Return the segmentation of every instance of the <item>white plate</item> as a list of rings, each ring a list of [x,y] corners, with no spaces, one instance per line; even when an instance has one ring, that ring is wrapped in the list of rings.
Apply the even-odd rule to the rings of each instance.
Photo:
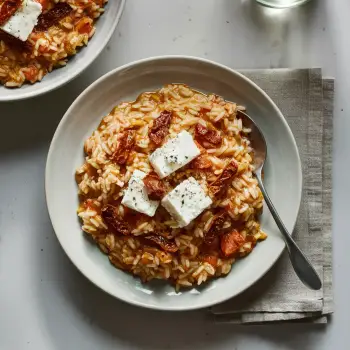
[[[205,92],[213,92],[227,99],[246,106],[249,114],[261,128],[267,140],[269,155],[265,170],[265,181],[267,189],[287,228],[292,231],[295,224],[300,204],[302,183],[301,165],[296,144],[290,129],[281,113],[269,97],[251,81],[240,74],[224,66],[202,59],[179,56],[146,59],[126,65],[107,74],[93,84],[80,95],[66,113],[56,131],[49,152],[46,170],[46,193],[49,212],[56,234],[63,248],[72,261],[85,276],[106,292],[129,303],[145,307],[166,310],[186,310],[206,307],[223,301],[239,294],[265,274],[273,265],[283,250],[284,243],[270,214],[265,207],[262,217],[263,229],[269,234],[268,239],[257,246],[250,255],[236,263],[227,277],[216,279],[199,288],[195,288],[176,294],[172,286],[162,283],[141,284],[140,280],[113,267],[106,256],[95,246],[88,241],[81,231],[81,226],[76,214],[78,204],[77,187],[74,177],[75,169],[83,163],[83,142],[97,127],[102,117],[121,101],[127,101],[135,99],[139,93],[156,89],[167,83],[185,83],[198,90]]]
[[[31,98],[46,93],[59,87],[69,82],[85,70],[98,56],[107,44],[113,33],[118,23],[125,5],[125,0],[111,0],[106,4],[105,12],[98,20],[96,24],[96,31],[86,47],[82,48],[76,55],[71,58],[65,67],[54,70],[46,75],[41,82],[38,82],[34,84],[24,84],[21,88],[9,89],[0,84],[0,101],[10,101]]]

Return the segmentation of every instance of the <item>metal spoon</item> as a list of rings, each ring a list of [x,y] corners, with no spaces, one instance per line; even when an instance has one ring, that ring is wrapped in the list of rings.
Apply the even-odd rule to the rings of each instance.
[[[261,176],[264,164],[267,154],[267,147],[265,139],[260,129],[246,113],[239,111],[238,115],[242,120],[244,126],[251,129],[250,138],[252,146],[254,150],[254,165],[255,169],[254,174],[257,179],[266,203],[285,241],[292,265],[299,279],[309,288],[314,290],[318,290],[323,286],[320,278],[308,259],[302,252],[287,230],[273,205],[263,184]]]

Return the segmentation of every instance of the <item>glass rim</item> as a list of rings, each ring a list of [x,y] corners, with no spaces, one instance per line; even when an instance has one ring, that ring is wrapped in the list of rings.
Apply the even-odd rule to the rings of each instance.
[[[276,4],[269,0],[255,0],[259,3],[264,6],[272,8],[281,9],[290,8],[305,4],[306,3],[310,1],[311,0],[295,0],[290,4]]]

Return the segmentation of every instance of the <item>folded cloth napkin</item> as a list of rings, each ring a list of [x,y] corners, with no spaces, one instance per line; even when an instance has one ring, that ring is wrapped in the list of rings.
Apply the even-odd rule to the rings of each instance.
[[[268,70],[243,71],[241,72],[266,91],[279,107],[291,128],[298,146],[303,168],[303,195],[299,215],[293,236],[300,247],[310,259],[323,281],[323,288],[319,291],[313,291],[306,288],[298,279],[293,270],[286,251],[272,269],[260,280],[256,284],[240,295],[230,300],[210,308],[216,322],[247,324],[252,324],[270,322],[288,322],[327,323],[328,317],[333,311],[332,274],[332,218],[331,214],[332,198],[332,183],[331,179],[332,163],[332,146],[334,83],[334,79],[322,79],[322,69],[274,69]]]

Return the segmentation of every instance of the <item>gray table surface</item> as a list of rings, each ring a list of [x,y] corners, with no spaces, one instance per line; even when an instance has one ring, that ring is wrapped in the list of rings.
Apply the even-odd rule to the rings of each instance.
[[[350,319],[349,297],[350,293],[349,271],[350,267],[347,196],[349,192],[347,181],[350,165],[350,115],[350,47],[347,38],[350,28],[350,3],[345,0],[313,0],[308,6],[297,9],[277,12],[254,6],[247,0],[129,0],[119,26],[109,45],[91,68],[73,82],[54,92],[30,101],[0,104],[1,133],[0,146],[0,350],[32,349],[39,350],[62,349],[180,349],[350,349],[349,329]],[[86,280],[68,260],[57,242],[48,217],[44,194],[44,167],[50,140],[60,119],[75,97],[95,79],[113,68],[137,59],[162,54],[185,54],[208,58],[235,68],[310,67],[322,67],[326,76],[335,76],[336,82],[334,160],[334,225],[335,313],[328,327],[312,326],[215,326],[203,311],[172,314],[148,311],[127,305],[106,295]]]

